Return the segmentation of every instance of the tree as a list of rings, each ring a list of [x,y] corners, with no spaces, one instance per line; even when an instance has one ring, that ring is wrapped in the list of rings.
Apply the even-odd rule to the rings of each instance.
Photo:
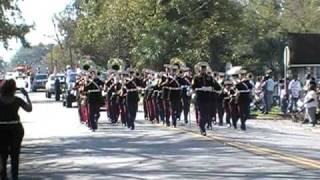
[[[28,46],[29,45],[25,38],[25,36],[30,30],[31,26],[27,25],[23,23],[19,23],[22,19],[20,11],[18,4],[19,0],[1,0],[0,3],[0,42],[2,42],[5,48],[8,48],[8,40],[12,38],[18,38],[24,46]]]
[[[7,70],[7,64],[0,56],[0,72],[3,72]]]
[[[121,1],[115,0],[76,0],[74,4],[66,9],[59,18],[59,28],[64,34],[64,44],[80,57],[84,55],[90,55],[94,60],[96,64],[106,67],[107,59],[118,58],[123,59],[127,64],[141,69],[145,67],[160,70],[163,64],[168,63],[170,59],[177,57],[184,60],[190,67],[199,61],[208,61],[215,70],[224,70],[225,62],[231,62],[236,65],[241,65],[253,72],[262,74],[266,68],[280,72],[282,68],[282,52],[285,45],[287,32],[319,32],[319,0],[306,1],[302,0],[221,0],[145,0],[134,1],[126,0]]]
[[[29,65],[34,68],[40,67],[43,65],[43,61],[46,55],[50,52],[53,47],[53,45],[52,44],[48,45],[45,45],[40,43],[40,44],[36,46],[32,46],[31,48],[25,48],[23,47],[19,49],[12,59],[10,64],[12,68],[18,65]]]

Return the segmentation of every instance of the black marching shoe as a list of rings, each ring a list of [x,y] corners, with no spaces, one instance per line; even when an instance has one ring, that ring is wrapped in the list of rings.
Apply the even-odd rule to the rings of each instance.
[[[246,131],[246,125],[241,125],[241,130]]]
[[[205,131],[201,132],[201,135],[206,136],[207,135]]]

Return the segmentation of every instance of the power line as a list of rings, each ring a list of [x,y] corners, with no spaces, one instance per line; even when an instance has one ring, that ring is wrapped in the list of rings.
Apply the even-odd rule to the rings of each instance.
[[[194,14],[201,10],[204,6],[208,5],[212,0],[209,0],[205,2],[197,8],[192,11],[188,14],[182,17],[175,21],[173,22],[178,23],[183,20],[189,16]]]

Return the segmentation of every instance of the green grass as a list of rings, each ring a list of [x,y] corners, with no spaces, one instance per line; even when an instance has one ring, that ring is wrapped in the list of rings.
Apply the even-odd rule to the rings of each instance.
[[[258,117],[262,119],[264,118],[267,119],[278,119],[282,117],[281,115],[281,111],[280,107],[276,106],[274,106],[268,114],[264,114],[260,111],[256,110],[258,111],[251,111],[251,116],[254,117]]]

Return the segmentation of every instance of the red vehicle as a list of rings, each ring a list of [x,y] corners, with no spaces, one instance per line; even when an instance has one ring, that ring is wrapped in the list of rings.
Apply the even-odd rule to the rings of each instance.
[[[5,79],[4,75],[0,73],[0,88],[2,84]]]

